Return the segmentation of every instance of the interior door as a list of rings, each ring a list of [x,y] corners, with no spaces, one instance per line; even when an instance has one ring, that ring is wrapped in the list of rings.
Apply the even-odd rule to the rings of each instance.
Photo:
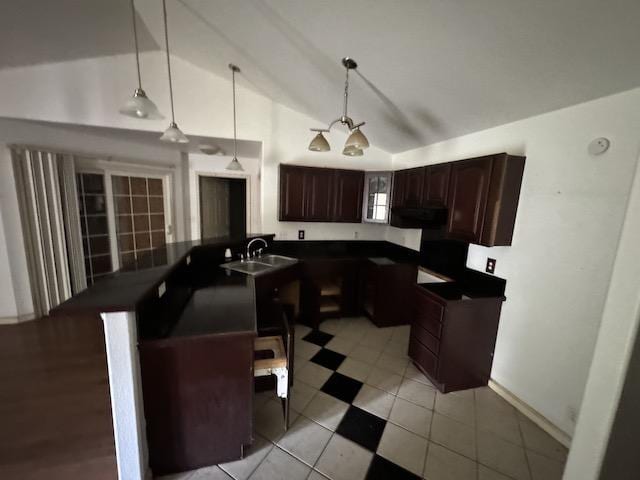
[[[452,164],[449,198],[449,212],[448,233],[450,237],[475,243],[479,242],[482,232],[492,166],[492,158],[482,158],[456,162]]]
[[[212,238],[229,236],[230,232],[230,192],[229,183],[226,179],[211,177],[199,176],[200,198],[201,238]]]

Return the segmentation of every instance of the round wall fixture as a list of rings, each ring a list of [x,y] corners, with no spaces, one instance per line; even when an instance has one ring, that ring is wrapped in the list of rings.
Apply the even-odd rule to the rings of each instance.
[[[610,142],[607,138],[601,137],[596,139],[595,139],[589,144],[588,149],[588,153],[593,156],[601,155],[609,149],[610,146]]]

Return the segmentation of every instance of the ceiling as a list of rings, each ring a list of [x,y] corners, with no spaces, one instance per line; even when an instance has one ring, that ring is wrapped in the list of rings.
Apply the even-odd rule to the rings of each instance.
[[[14,67],[134,52],[134,47],[130,2],[126,0],[26,0],[13,1],[5,0],[0,2],[0,68]],[[138,22],[138,33],[140,50],[158,50],[158,46],[143,22]]]
[[[227,64],[232,61],[243,69],[238,82],[318,120],[308,127],[323,127],[341,114],[344,72],[339,60],[348,54],[359,62],[359,70],[352,76],[349,114],[356,122],[367,121],[363,130],[375,146],[395,153],[640,86],[638,50],[640,43],[640,3],[636,0],[535,0],[375,0],[235,0],[167,0],[172,53],[211,72],[228,78]],[[130,50],[130,19],[127,0],[54,0],[65,8],[50,9],[53,0],[29,0],[2,6],[0,25],[0,63],[51,61],[51,57],[94,56]],[[152,37],[144,41],[147,49],[162,45],[161,7],[159,0],[136,0],[136,8]],[[11,34],[12,49],[7,46],[6,37]],[[41,15],[44,4],[48,15]]]

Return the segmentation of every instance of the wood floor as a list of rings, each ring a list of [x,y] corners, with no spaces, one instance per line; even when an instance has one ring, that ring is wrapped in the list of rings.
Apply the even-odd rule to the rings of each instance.
[[[48,318],[16,325],[0,326],[0,478],[4,480],[15,479],[117,479],[117,473],[102,322],[96,317],[60,317]]]

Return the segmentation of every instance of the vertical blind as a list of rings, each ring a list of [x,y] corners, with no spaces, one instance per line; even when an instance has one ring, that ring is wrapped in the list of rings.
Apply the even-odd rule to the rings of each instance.
[[[68,298],[74,293],[86,287],[83,258],[73,156],[14,146],[12,150],[12,158],[31,287],[36,316],[46,315],[53,308]]]

